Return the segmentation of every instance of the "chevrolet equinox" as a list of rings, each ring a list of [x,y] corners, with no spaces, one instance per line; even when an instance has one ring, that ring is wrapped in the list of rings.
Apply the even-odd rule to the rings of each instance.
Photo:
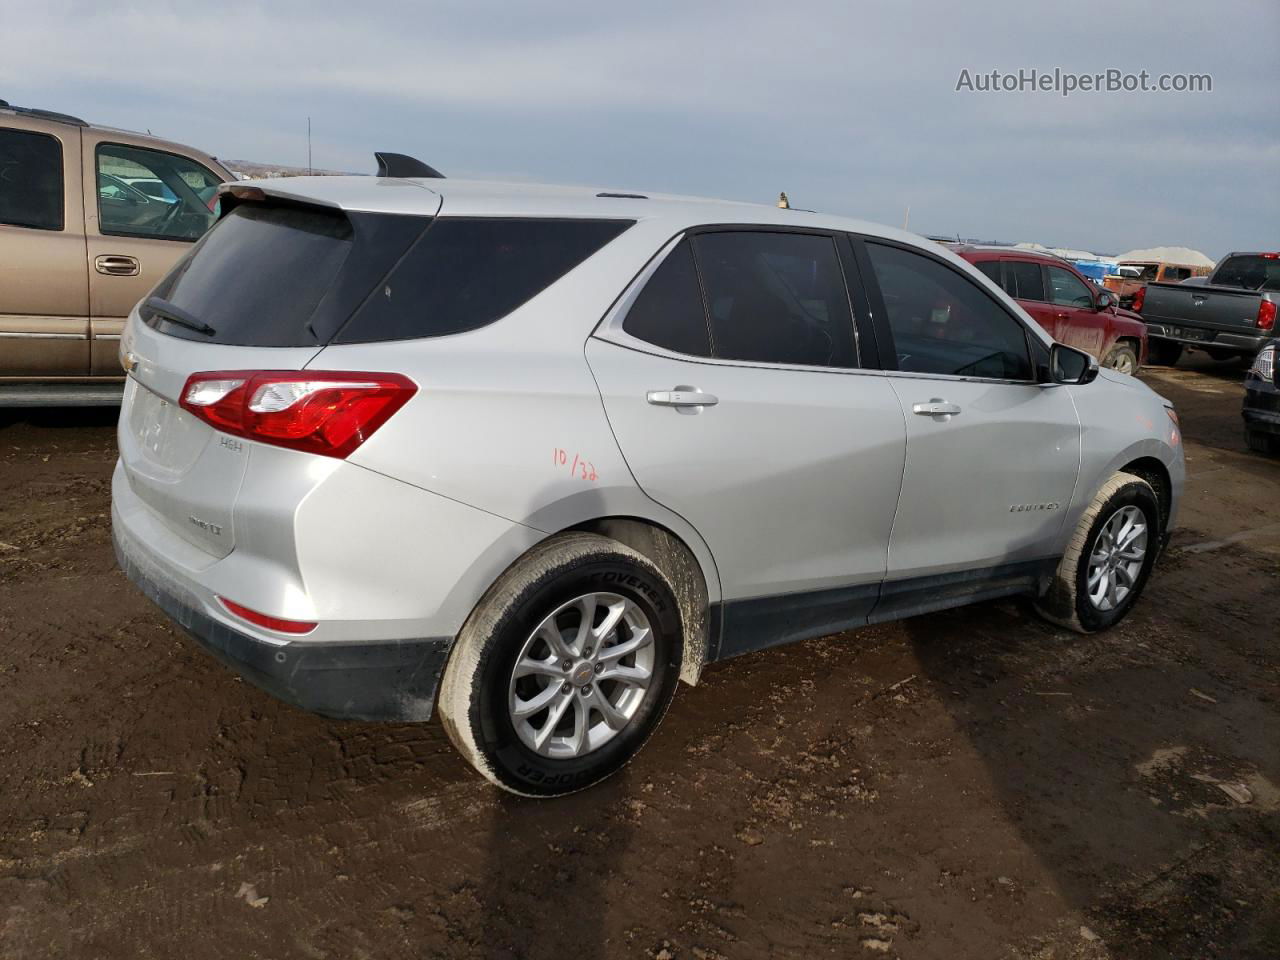
[[[1171,405],[1141,383],[1051,339],[997,284],[947,249],[905,232],[837,217],[749,204],[582,189],[388,176],[305,178],[223,185],[219,221],[131,313],[120,345],[127,378],[112,493],[116,553],[126,574],[201,646],[280,699],[331,717],[425,722],[437,706],[451,741],[495,785],[540,797],[584,788],[620,768],[656,729],[680,679],[692,685],[708,663],[779,644],[998,597],[1024,595],[1051,622],[1085,633],[1110,628],[1132,609],[1168,536],[1185,480],[1178,422]]]

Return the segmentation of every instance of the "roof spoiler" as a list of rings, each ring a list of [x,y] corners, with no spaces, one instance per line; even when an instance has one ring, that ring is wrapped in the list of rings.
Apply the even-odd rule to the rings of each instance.
[[[416,178],[425,178],[444,179],[444,175],[425,163],[407,155],[389,152],[374,152],[378,164],[377,177]]]

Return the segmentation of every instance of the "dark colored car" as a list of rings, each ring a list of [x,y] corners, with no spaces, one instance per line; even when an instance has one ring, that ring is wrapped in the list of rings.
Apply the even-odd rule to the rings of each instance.
[[[1137,292],[1133,305],[1147,324],[1151,342],[1151,363],[1172,366],[1187,347],[1202,350],[1215,360],[1246,359],[1253,356],[1275,333],[1280,292],[1280,252],[1235,252],[1224,257],[1202,285],[1152,282]]]
[[[1140,316],[1117,305],[1114,294],[1093,284],[1071,264],[1057,256],[1018,248],[969,245],[952,245],[954,252],[974,265],[1007,292],[1057,341],[1092,354],[1103,366],[1134,375],[1147,357],[1147,329]]]
[[[1280,361],[1280,339],[1275,339],[1266,344],[1258,354],[1247,374],[1245,382],[1246,392],[1242,412],[1245,424],[1246,441],[1250,449],[1256,452],[1275,455],[1280,454]]]

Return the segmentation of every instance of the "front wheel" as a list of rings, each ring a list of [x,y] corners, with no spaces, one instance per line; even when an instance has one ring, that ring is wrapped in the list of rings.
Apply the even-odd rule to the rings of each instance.
[[[609,538],[586,532],[556,536],[533,549],[494,583],[462,629],[441,683],[439,709],[449,738],[474,767],[496,785],[524,796],[552,796],[580,790],[616,772],[638,751],[661,720],[674,693],[682,657],[681,619],[673,591],[661,571],[643,555]]]
[[[1137,354],[1133,348],[1126,344],[1118,344],[1108,353],[1103,362],[1103,366],[1128,375],[1137,375],[1139,363]]]
[[[1093,633],[1113,626],[1129,613],[1145,586],[1160,547],[1160,505],[1151,484],[1136,475],[1119,472],[1103,485],[1079,522],[1046,595],[1037,602],[1037,610],[1050,621],[1082,633]]]

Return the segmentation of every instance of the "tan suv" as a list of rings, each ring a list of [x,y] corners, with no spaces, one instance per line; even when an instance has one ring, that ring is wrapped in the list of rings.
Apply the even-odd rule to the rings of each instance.
[[[117,345],[126,314],[217,219],[217,185],[235,177],[213,157],[200,151],[149,136],[88,124],[76,118],[38,109],[15,107],[0,99],[0,292],[0,406],[119,402],[123,379]]]

